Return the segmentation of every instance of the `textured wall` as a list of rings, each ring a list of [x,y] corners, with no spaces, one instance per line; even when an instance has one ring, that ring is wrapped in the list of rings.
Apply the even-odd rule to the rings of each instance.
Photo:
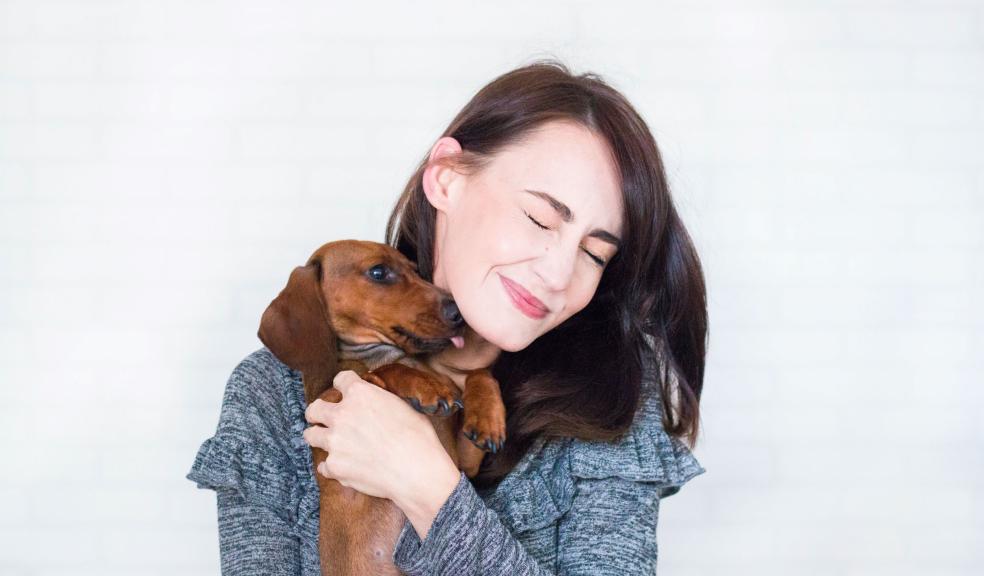
[[[702,255],[709,287],[710,339],[698,457],[708,471],[661,506],[660,574],[980,574],[984,560],[984,417],[984,307],[984,6],[978,1],[874,1],[437,2],[412,6],[272,1],[0,1],[0,574],[218,574],[215,495],[184,479],[199,444],[214,432],[225,381],[239,360],[261,345],[255,335],[262,310],[314,248],[327,240],[348,237],[382,240],[385,218],[409,174],[459,108],[492,77],[540,56],[558,56],[578,71],[597,71],[626,94],[650,123],[664,154],[679,209]]]

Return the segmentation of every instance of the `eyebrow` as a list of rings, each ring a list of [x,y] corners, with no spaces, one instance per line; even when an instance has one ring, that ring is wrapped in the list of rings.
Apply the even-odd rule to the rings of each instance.
[[[563,221],[569,223],[574,220],[574,215],[571,209],[567,205],[548,193],[543,191],[524,189],[523,191],[531,194],[544,200],[549,203],[554,210],[559,214]],[[618,237],[604,229],[596,228],[589,232],[589,236],[594,237],[613,245],[617,247],[621,247],[621,241]]]

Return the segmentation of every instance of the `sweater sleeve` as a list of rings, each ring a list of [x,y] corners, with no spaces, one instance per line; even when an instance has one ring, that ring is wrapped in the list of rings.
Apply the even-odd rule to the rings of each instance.
[[[263,505],[248,503],[237,490],[219,487],[216,491],[217,499],[221,570],[222,576],[295,576],[300,574],[301,557],[298,539],[292,535],[286,522]]]
[[[277,384],[281,377],[264,355],[252,354],[235,368],[227,382],[216,433],[202,443],[187,478],[197,483],[198,487],[216,491],[221,569],[223,576],[300,575],[302,562],[301,543],[294,525],[296,521],[292,500],[294,468],[286,447],[289,430]]]
[[[570,511],[560,521],[558,528],[558,566],[544,566],[531,556],[480,497],[462,471],[458,484],[436,516],[425,539],[421,540],[410,522],[406,521],[397,542],[394,554],[395,565],[410,576],[439,575],[474,576],[482,575],[537,576],[544,575],[609,574],[625,576],[654,574],[656,562],[656,530],[659,501],[658,483],[629,480],[617,477],[579,480]]]
[[[570,515],[559,525],[559,575],[656,575],[657,553],[657,526],[660,501],[660,486],[653,482],[630,480],[615,476],[603,479],[579,479]]]

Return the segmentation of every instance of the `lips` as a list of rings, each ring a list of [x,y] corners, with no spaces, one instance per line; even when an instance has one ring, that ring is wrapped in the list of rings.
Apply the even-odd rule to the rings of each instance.
[[[542,317],[550,310],[542,302],[517,283],[499,274],[500,279],[503,284],[515,299],[522,310],[529,315],[536,317]]]

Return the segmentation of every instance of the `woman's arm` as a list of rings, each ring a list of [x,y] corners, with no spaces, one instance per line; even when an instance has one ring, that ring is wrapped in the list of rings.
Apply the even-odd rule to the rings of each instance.
[[[216,490],[217,499],[221,570],[222,576],[259,576],[263,575],[294,576],[301,575],[299,541],[292,534],[286,522],[265,506],[248,503],[236,489],[220,488]]]
[[[578,479],[576,495],[569,515],[561,520],[559,528],[559,574],[622,574],[629,575],[656,574],[657,554],[657,528],[660,500],[660,485],[655,482],[637,481],[614,477],[599,479]]]
[[[268,352],[261,350],[251,354],[237,365],[227,381],[216,433],[201,445],[187,478],[197,483],[199,488],[214,490],[216,494],[221,570],[224,576],[302,575],[301,564],[309,554],[297,533],[294,516],[297,505],[292,499],[298,487],[294,486],[295,466],[290,454],[292,438],[289,397],[284,394],[293,383],[284,380],[285,376]]]
[[[659,506],[659,484],[654,482],[635,481],[616,477],[597,479],[579,479],[571,508],[561,520],[558,529],[557,566],[544,566],[530,555],[478,495],[465,475],[461,473],[457,486],[435,517],[422,542],[409,521],[405,523],[394,552],[394,563],[410,576],[437,575],[473,576],[483,575],[536,576],[544,575],[609,574],[624,576],[654,574],[657,560],[656,530]]]

